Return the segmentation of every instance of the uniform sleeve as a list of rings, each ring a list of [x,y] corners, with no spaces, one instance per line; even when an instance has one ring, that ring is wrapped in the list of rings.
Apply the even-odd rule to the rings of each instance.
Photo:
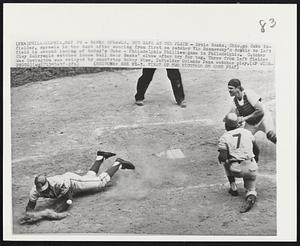
[[[37,200],[40,196],[35,187],[33,187],[30,192],[29,196],[29,200],[32,202],[36,202]]]
[[[62,183],[60,184],[59,191],[59,196],[63,196],[67,194],[70,190],[70,179],[66,178],[64,178]]]
[[[219,138],[218,146],[218,150],[227,150],[226,138],[225,135],[222,135],[220,139]]]
[[[237,109],[236,110],[236,106],[233,100],[232,100],[230,104],[229,114],[230,113],[236,113]]]
[[[247,129],[243,129],[246,130],[248,136],[246,136],[250,139],[251,139],[252,142],[255,141],[255,138],[251,131]]]
[[[253,91],[252,90],[248,90],[244,93],[246,93],[248,101],[249,101],[252,106],[254,106],[261,98],[260,96]]]

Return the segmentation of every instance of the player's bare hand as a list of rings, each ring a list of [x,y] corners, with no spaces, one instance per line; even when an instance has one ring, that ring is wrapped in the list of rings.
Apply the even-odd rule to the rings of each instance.
[[[245,117],[239,116],[238,119],[237,119],[239,124],[241,124],[245,121],[244,118]]]

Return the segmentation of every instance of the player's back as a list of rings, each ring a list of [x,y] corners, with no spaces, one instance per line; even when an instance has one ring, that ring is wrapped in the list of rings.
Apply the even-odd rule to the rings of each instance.
[[[250,159],[254,157],[253,150],[253,145],[254,137],[252,133],[248,130],[243,128],[238,128],[233,130],[225,132],[224,134],[221,138],[226,144],[230,157],[239,160],[245,160]]]

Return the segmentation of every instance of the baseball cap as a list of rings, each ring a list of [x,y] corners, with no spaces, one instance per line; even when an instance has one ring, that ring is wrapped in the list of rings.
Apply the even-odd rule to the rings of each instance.
[[[238,116],[234,113],[230,113],[226,116],[225,121],[226,126],[230,127],[231,128],[237,128],[239,125],[238,120]]]
[[[45,175],[39,175],[37,176],[36,176],[34,181],[36,188],[38,192],[41,192],[47,189],[49,185],[47,181],[47,179]]]
[[[228,86],[232,86],[236,87],[241,86],[241,83],[239,79],[232,79],[228,82]]]

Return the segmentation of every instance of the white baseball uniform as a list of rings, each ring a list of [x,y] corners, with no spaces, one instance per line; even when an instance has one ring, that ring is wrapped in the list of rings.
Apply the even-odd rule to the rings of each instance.
[[[256,162],[254,158],[253,147],[254,136],[249,130],[242,128],[237,128],[233,130],[228,131],[223,134],[219,140],[218,149],[221,150],[226,150],[228,154],[228,159],[230,160],[230,164],[224,164],[225,171],[228,176],[242,177],[244,180],[244,186],[246,190],[246,196],[252,194],[256,196],[255,185],[256,176],[258,167]]]

